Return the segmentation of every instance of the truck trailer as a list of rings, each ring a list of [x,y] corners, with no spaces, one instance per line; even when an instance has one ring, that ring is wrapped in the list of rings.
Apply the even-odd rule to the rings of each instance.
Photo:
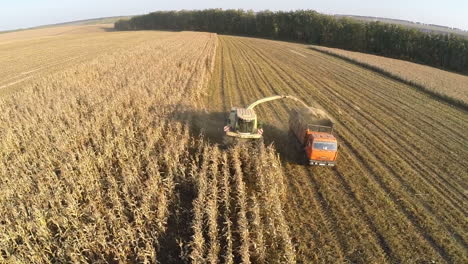
[[[338,144],[336,139],[333,134],[333,123],[322,110],[314,108],[310,108],[305,111],[292,111],[290,115],[289,124],[290,129],[301,145],[304,148],[306,157],[309,165],[335,166],[338,152]]]

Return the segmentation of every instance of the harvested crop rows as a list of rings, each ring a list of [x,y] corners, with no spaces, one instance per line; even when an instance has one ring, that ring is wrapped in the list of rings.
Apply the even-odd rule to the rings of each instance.
[[[419,88],[453,103],[468,107],[468,76],[454,73],[431,67],[410,62],[373,55],[332,48],[317,46],[312,46],[311,48],[358,64],[375,70],[407,83],[415,85]]]
[[[337,170],[301,166],[301,151],[288,132],[287,125],[288,111],[293,105],[287,102],[275,102],[259,106],[257,112],[265,121],[266,143],[274,142],[284,163],[287,189],[285,208],[299,262],[314,261],[328,263],[349,261],[362,263],[437,262],[462,262],[467,260],[467,179],[466,170],[468,118],[466,112],[437,101],[411,87],[339,59],[308,49],[303,45],[248,38],[222,36],[218,47],[217,64],[210,88],[209,104],[213,113],[223,113],[233,106],[242,106],[262,97],[277,94],[293,94],[312,105],[319,105],[332,115],[337,123],[336,132],[342,145]],[[215,131],[207,127],[207,133],[217,140]]]

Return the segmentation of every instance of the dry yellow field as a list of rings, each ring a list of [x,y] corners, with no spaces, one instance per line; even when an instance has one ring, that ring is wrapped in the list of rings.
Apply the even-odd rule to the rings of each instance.
[[[55,71],[64,69],[84,61],[88,61],[100,54],[108,52],[117,52],[120,48],[125,49],[146,41],[151,40],[151,36],[142,32],[125,33],[119,32],[106,32],[111,29],[109,25],[95,25],[91,26],[72,26],[31,30],[0,34],[0,95],[14,90],[19,87],[23,87],[25,82],[29,81],[34,78],[40,78]]]
[[[55,37],[63,35],[77,34],[92,33],[100,33],[113,30],[113,24],[99,24],[97,25],[64,26],[52,27],[48,27],[37,29],[32,29],[16,31],[4,33],[0,34],[0,45],[13,42],[31,40],[41,38],[39,39]]]
[[[417,85],[424,89],[459,102],[468,107],[468,76],[450,72],[435,68],[406,61],[368,54],[327,47],[316,46],[312,46],[313,49],[326,52],[371,67],[382,71],[387,74]]]
[[[87,32],[43,38],[39,36],[0,44],[0,105],[0,262],[15,263],[385,263],[467,263],[468,148],[468,116],[466,111],[437,100],[420,90],[340,59],[310,49],[305,45],[243,37],[219,36],[210,33],[141,31],[131,32],[88,32],[92,27],[76,28]],[[338,165],[335,169],[302,165],[303,153],[294,138],[287,134],[288,111],[297,106],[286,101],[276,101],[255,108],[264,124],[266,146],[243,145],[227,148],[220,145],[226,112],[233,106],[244,106],[259,98],[275,94],[291,94],[312,105],[319,105],[336,120],[336,134],[341,144]]]
[[[179,263],[183,261],[199,263],[224,261],[230,263],[255,259],[259,261],[294,262],[296,257],[282,209],[285,190],[280,162],[272,148],[251,149],[240,147],[225,151],[190,133],[191,113],[204,109],[204,99],[215,60],[217,36],[208,33],[129,32],[97,36],[104,46],[118,40],[126,42],[127,48],[96,52],[96,57],[51,73],[42,71],[18,89],[0,98],[0,205],[0,260],[14,263],[84,262],[99,263],[139,263],[144,262]],[[67,46],[59,50],[66,54]]]

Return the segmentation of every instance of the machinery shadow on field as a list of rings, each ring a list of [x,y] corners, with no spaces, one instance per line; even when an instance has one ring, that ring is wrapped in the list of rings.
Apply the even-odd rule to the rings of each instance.
[[[200,135],[204,135],[205,139],[212,143],[222,145],[223,143],[223,129],[226,117],[226,113],[222,112],[208,112],[201,110],[185,110],[181,111],[175,111],[168,117],[172,120],[188,124],[190,129],[190,134],[196,136]]]
[[[183,111],[175,111],[170,115],[170,119],[188,124],[190,128],[190,135],[203,135],[208,142],[223,146],[223,137],[224,133],[223,129],[226,123],[227,113],[225,112],[211,112],[200,110],[187,110]],[[268,123],[264,123],[263,127],[264,133],[264,141],[265,145],[273,144],[280,156],[281,160],[289,163],[300,164],[304,164],[305,160],[303,150],[294,136],[290,134],[288,129],[282,129]]]

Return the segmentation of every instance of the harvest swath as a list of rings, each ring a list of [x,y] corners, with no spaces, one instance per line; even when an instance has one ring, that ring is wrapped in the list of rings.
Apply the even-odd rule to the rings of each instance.
[[[231,106],[246,105],[256,98],[277,94],[294,94],[310,105],[320,105],[337,120],[336,131],[342,144],[336,170],[302,166],[302,152],[288,133],[287,122],[291,105],[281,102],[259,105],[257,115],[265,120],[265,143],[274,142],[284,162],[287,189],[286,200],[286,214],[296,248],[297,259],[303,262],[339,263],[344,262],[373,263],[462,262],[467,259],[467,235],[468,225],[466,221],[467,190],[467,147],[468,116],[466,112],[434,100],[429,96],[406,85],[339,59],[309,49],[303,45],[248,38],[222,36],[218,48],[216,68],[210,87],[210,96],[207,100],[212,107],[212,112],[226,112]]]
[[[465,111],[437,101],[420,91],[339,59],[308,49],[303,45],[249,38],[218,36],[210,33],[138,31],[81,33],[45,38],[20,39],[0,45],[0,66],[11,65],[0,72],[0,92],[9,89],[0,100],[0,262],[37,263],[59,262],[128,263],[154,262],[167,263],[418,263],[464,263],[467,258],[467,180],[466,169],[468,117]],[[341,148],[336,170],[301,165],[302,152],[287,130],[288,111],[294,106],[277,101],[257,107],[257,113],[265,122],[266,143],[274,142],[274,146],[236,146],[228,149],[219,147],[225,115],[231,106],[247,104],[259,98],[275,94],[293,94],[311,105],[319,105],[334,117]],[[15,54],[29,54],[30,60],[18,58]],[[30,77],[24,81],[15,76],[23,74]],[[76,60],[66,60],[79,54],[84,55]],[[45,48],[55,44],[53,53]]]

